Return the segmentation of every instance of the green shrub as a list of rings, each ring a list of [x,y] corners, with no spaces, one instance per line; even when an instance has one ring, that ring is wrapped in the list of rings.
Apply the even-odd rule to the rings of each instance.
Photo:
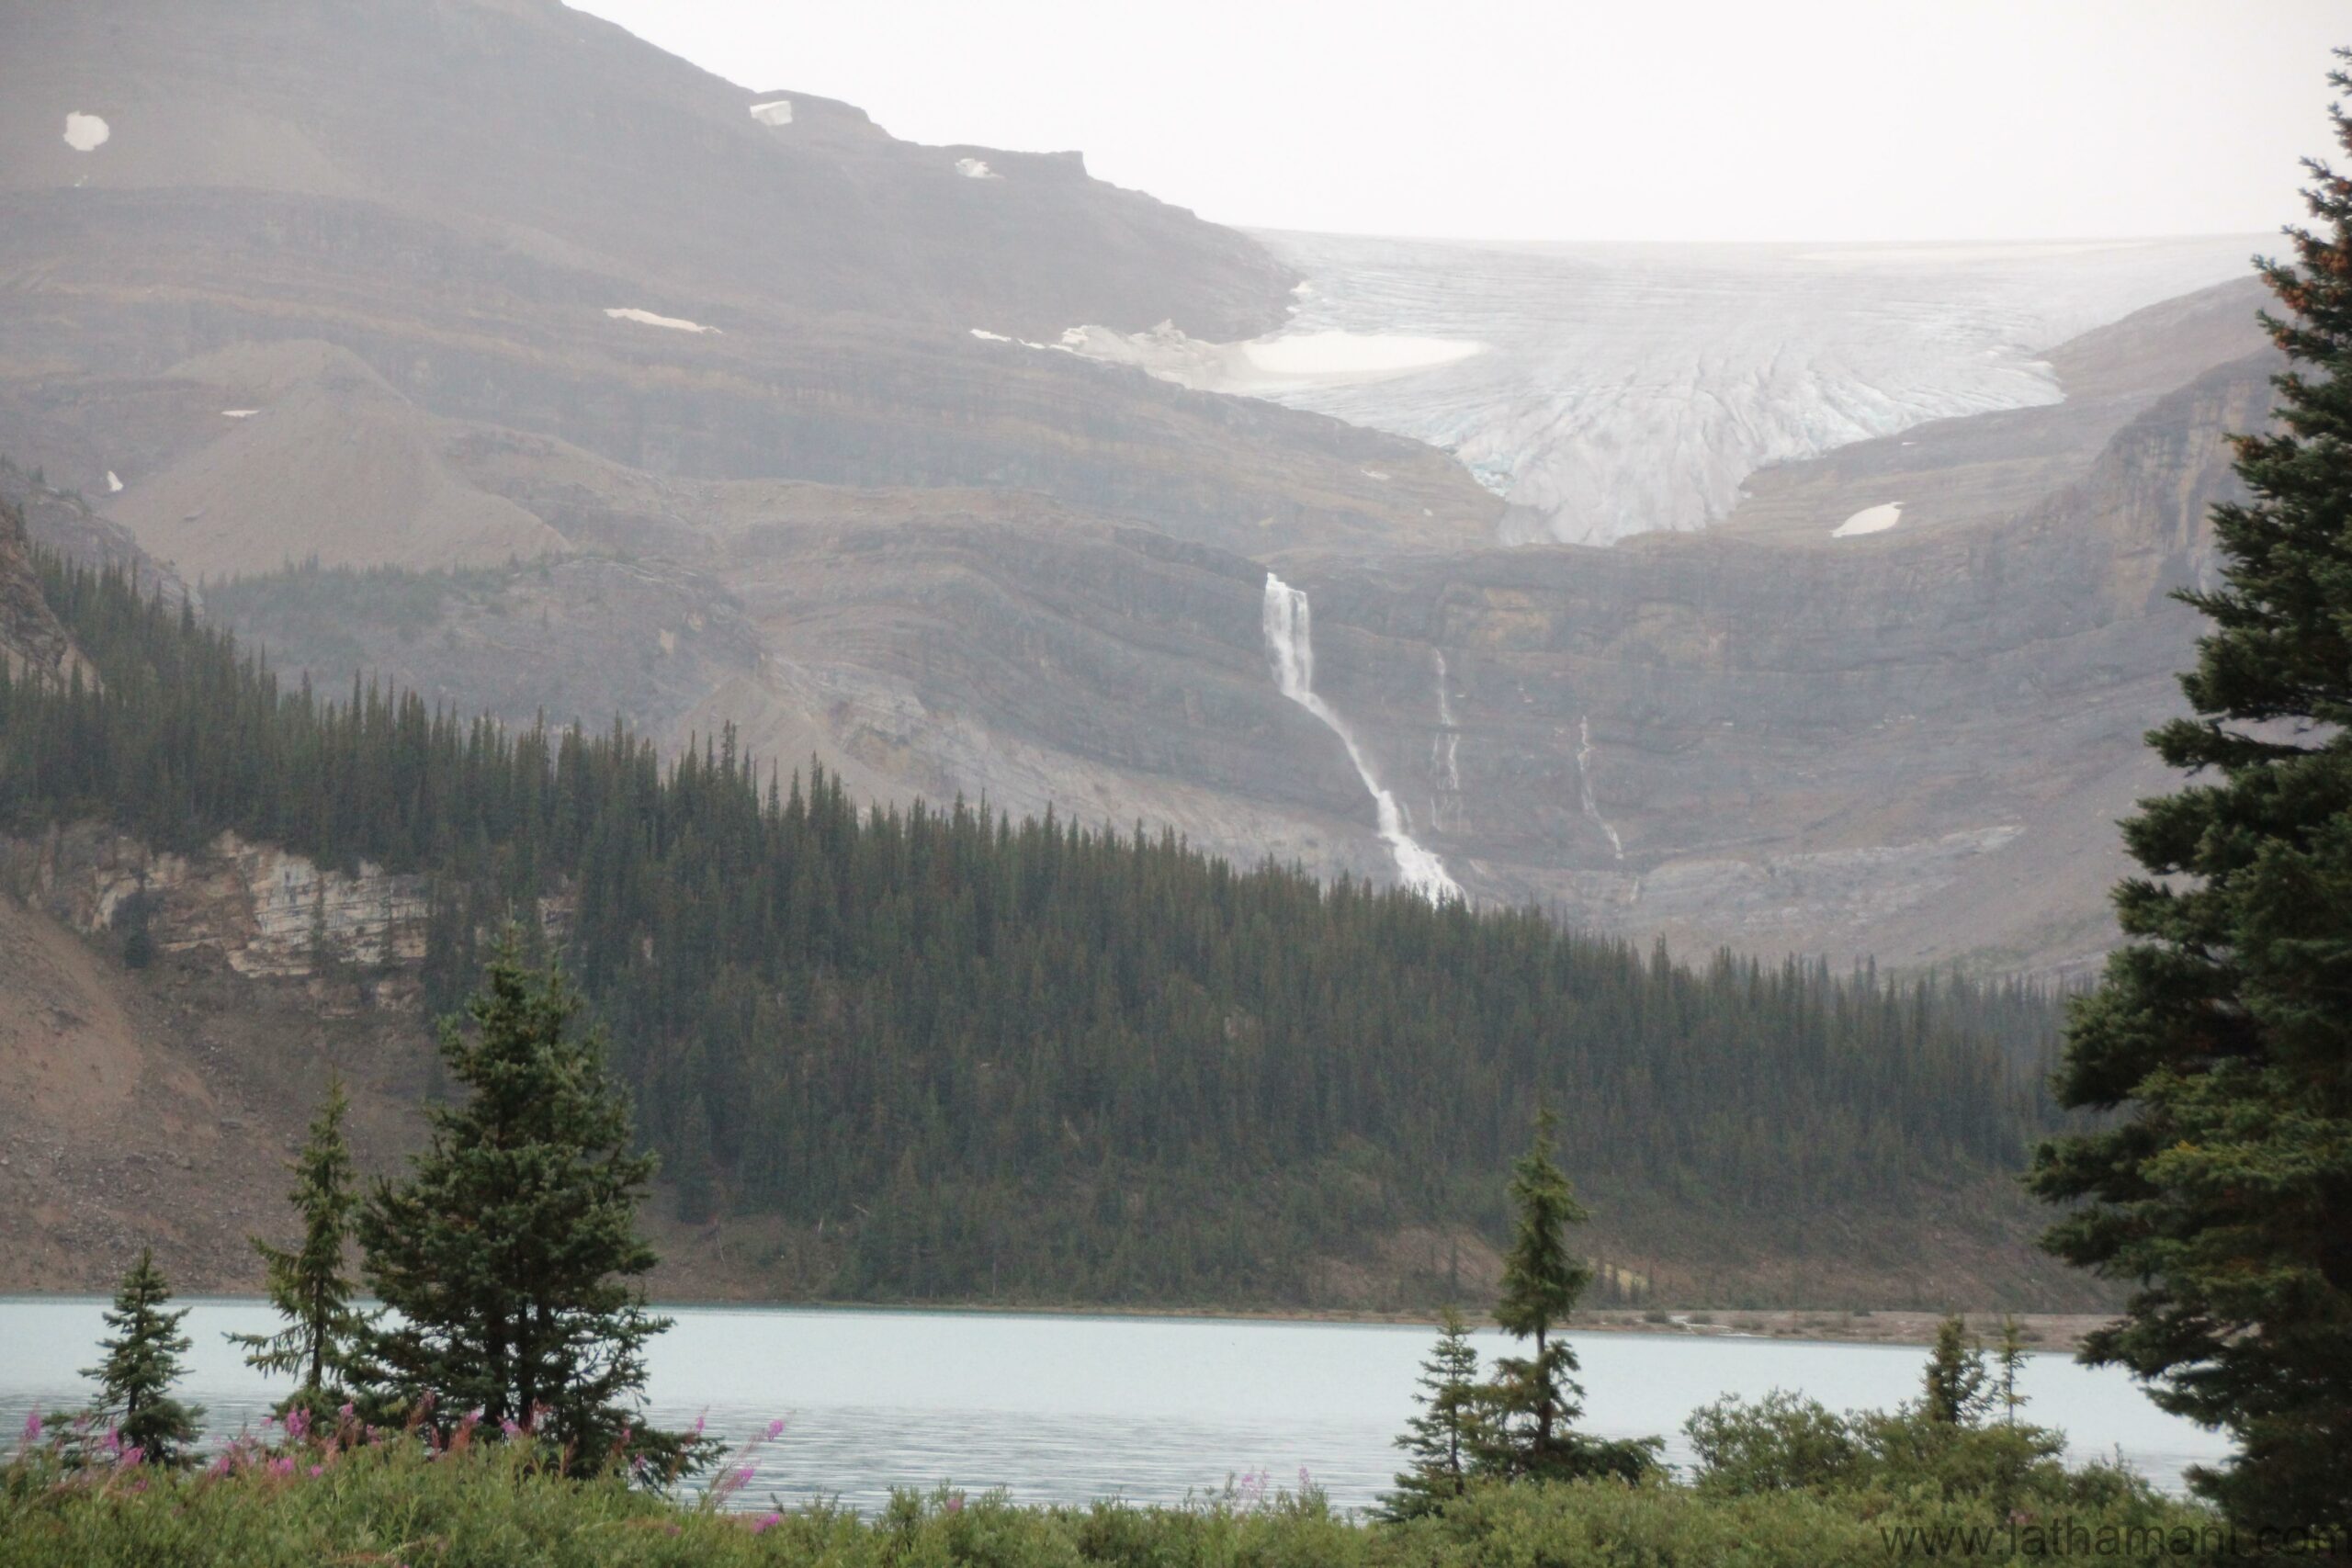
[[[1732,1394],[1695,1411],[1683,1425],[1697,1457],[1696,1484],[1709,1494],[1755,1494],[1849,1483],[1863,1462],[1864,1451],[1845,1420],[1814,1400],[1776,1389],[1752,1406]]]
[[[1893,1468],[1858,1486],[1782,1486],[1745,1493],[1663,1478],[1481,1485],[1435,1514],[1395,1526],[1337,1516],[1313,1489],[1270,1495],[1262,1476],[1180,1506],[1028,1507],[992,1495],[901,1493],[871,1518],[821,1502],[789,1510],[729,1512],[724,1489],[690,1502],[636,1486],[619,1471],[567,1480],[557,1457],[528,1441],[456,1442],[437,1453],[407,1434],[367,1436],[350,1431],[272,1450],[246,1442],[200,1471],[172,1472],[138,1463],[70,1464],[54,1448],[29,1445],[0,1471],[0,1568],[312,1568],[319,1563],[418,1568],[1825,1568],[1883,1563],[1967,1529],[1978,1532],[1971,1561],[1999,1563],[2032,1554],[2033,1530],[2059,1518],[2094,1537],[2106,1530],[2128,1547],[2104,1561],[2179,1562],[2128,1544],[2211,1525],[2210,1512],[2154,1495],[2141,1482],[2104,1466],[2072,1473],[2017,1514],[1939,1484],[1896,1485]],[[2007,1462],[1989,1442],[2007,1428],[1970,1432],[1951,1450],[1904,1450],[1946,1467]],[[1818,1425],[1799,1402],[1782,1400],[1775,1420],[1804,1434]]]

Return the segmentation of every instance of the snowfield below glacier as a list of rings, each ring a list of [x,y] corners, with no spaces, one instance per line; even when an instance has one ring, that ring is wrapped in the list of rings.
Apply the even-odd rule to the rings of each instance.
[[[1901,502],[1888,502],[1859,510],[1830,532],[1833,538],[1851,537],[1883,532],[1892,528],[1899,522],[1903,508]]]
[[[1453,452],[1482,483],[1512,503],[1505,539],[1608,543],[1646,531],[1702,528],[1730,511],[1746,479],[1757,470],[1939,418],[2059,401],[2063,393],[2041,354],[2068,338],[2158,301],[2244,274],[2259,240],[2242,238],[1983,245],[1525,245],[1261,232],[1259,237],[1306,277],[1284,331],[1247,344],[1206,344],[1168,328],[1133,335],[1081,325],[1061,345],[1200,389],[1253,395],[1429,442]]]

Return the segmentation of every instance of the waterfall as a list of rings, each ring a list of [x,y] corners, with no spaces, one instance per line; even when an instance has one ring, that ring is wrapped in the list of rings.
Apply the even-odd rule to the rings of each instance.
[[[1262,624],[1280,693],[1307,710],[1338,737],[1374,804],[1378,835],[1388,847],[1404,885],[1432,902],[1465,897],[1462,888],[1448,874],[1439,857],[1412,839],[1405,814],[1392,794],[1378,783],[1369,759],[1343,719],[1313,690],[1313,657],[1308,597],[1269,572],[1265,582]]]
[[[1442,831],[1461,827],[1461,787],[1458,765],[1459,731],[1450,698],[1448,668],[1442,649],[1431,647],[1439,725],[1432,737],[1430,765],[1433,782],[1430,815],[1432,829]]]
[[[1578,744],[1575,758],[1578,774],[1582,811],[1605,835],[1617,860],[1622,862],[1625,856],[1620,834],[1603,817],[1599,808],[1591,780],[1590,766],[1593,751],[1588,715],[1580,717],[1578,728]]]

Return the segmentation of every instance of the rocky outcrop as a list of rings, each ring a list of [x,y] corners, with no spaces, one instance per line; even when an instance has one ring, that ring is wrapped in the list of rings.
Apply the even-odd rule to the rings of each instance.
[[[87,935],[119,931],[130,921],[141,922],[158,953],[210,951],[241,976],[267,979],[306,979],[336,964],[378,970],[413,963],[424,957],[426,890],[421,876],[393,874],[363,861],[348,872],[225,832],[194,854],[162,852],[96,825],[85,824],[6,845],[6,880],[19,896],[70,930]]]
[[[0,664],[12,679],[63,679],[84,665],[81,657],[44,598],[31,555],[23,516],[15,503],[0,496]]]
[[[144,552],[128,529],[96,512],[81,493],[50,485],[42,475],[27,470],[0,454],[0,504],[17,509],[22,514],[26,537],[34,547],[82,567],[121,571],[145,592],[159,593],[175,604],[187,601],[187,590],[176,573]]]

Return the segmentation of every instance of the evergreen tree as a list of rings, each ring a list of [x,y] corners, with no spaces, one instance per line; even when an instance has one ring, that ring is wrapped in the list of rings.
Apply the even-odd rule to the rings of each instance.
[[[1410,1456],[1409,1468],[1396,1474],[1396,1490],[1383,1499],[1382,1514],[1397,1521],[1438,1511],[1446,1502],[1464,1494],[1484,1438],[1480,1430],[1481,1390],[1476,1381],[1478,1357],[1464,1318],[1450,1305],[1442,1314],[1440,1337],[1422,1366],[1417,1400],[1421,1413],[1408,1419],[1408,1431],[1395,1442]]]
[[[2213,510],[2222,585],[2179,595],[2211,619],[2183,687],[2196,714],[2165,725],[2149,738],[2168,766],[2205,775],[2177,794],[2143,801],[2124,837],[2145,874],[2122,883],[2114,900],[2128,943],[2110,956],[2100,987],[2074,1009],[2056,1093],[2067,1107],[2123,1111],[2088,1132],[2049,1143],[2033,1162],[2036,1191],[2070,1210],[2045,1238],[2057,1256],[2137,1286],[2121,1318],[2086,1339],[2085,1360],[2130,1368],[2165,1409],[2232,1433],[2235,1457],[2191,1480],[2242,1523],[2352,1529],[2352,181],[2313,160],[2307,196],[2316,226],[2289,231],[2294,259],[2257,264],[2286,313],[2261,319],[2291,364],[2278,378],[2279,431],[2237,439],[2237,470],[2253,499]],[[2352,152],[2352,118],[2332,109],[2337,141]],[[2352,74],[2338,67],[2331,85],[2352,92]]]
[[[1483,1392],[1481,1465],[1510,1478],[1545,1478],[1605,1473],[1632,1476],[1651,1466],[1657,1440],[1621,1443],[1596,1441],[1572,1430],[1582,1411],[1577,1357],[1565,1337],[1566,1322],[1592,1275],[1589,1263],[1570,1250],[1567,1229],[1590,1218],[1555,1162],[1557,1113],[1547,1105],[1540,1109],[1532,1145],[1516,1163],[1509,1190],[1515,1220],[1495,1316],[1501,1328],[1533,1346],[1532,1355],[1497,1358],[1497,1377]]]
[[[1931,1421],[1946,1426],[1974,1426],[1994,1398],[1981,1350],[1968,1337],[1962,1318],[1953,1314],[1942,1319],[1925,1374],[1921,1412]]]
[[[677,1153],[678,1173],[675,1198],[677,1218],[687,1224],[703,1224],[715,1218],[718,1211],[718,1184],[707,1113],[699,1095],[689,1100],[683,1114],[683,1126]]]
[[[603,1065],[603,1035],[573,1028],[582,1004],[560,971],[526,968],[520,934],[510,927],[490,956],[482,986],[468,1005],[470,1031],[456,1017],[442,1021],[440,1051],[463,1102],[429,1112],[430,1140],[401,1184],[379,1183],[358,1215],[367,1276],[391,1315],[368,1342],[370,1406],[388,1415],[435,1397],[437,1424],[474,1410],[492,1425],[514,1420],[560,1446],[574,1471],[589,1471],[618,1452],[652,1462],[665,1473],[706,1458],[697,1440],[640,1427],[644,1344],[671,1321],[649,1314],[639,1282],[657,1259],[636,1228],[638,1209],[656,1160],[632,1152],[628,1103]]]
[[[111,1423],[124,1447],[139,1449],[145,1462],[168,1465],[183,1462],[187,1446],[195,1440],[203,1407],[186,1404],[169,1393],[182,1373],[181,1359],[191,1341],[178,1329],[188,1310],[169,1311],[170,1289],[147,1247],[122,1281],[104,1320],[114,1335],[101,1342],[102,1363],[81,1373],[100,1383],[96,1412]]]
[[[2001,1337],[1996,1359],[1998,1370],[1996,1382],[1996,1391],[2007,1424],[2013,1427],[2017,1424],[2017,1412],[2029,1401],[2018,1389],[2018,1375],[2027,1356],[2020,1325],[2013,1314],[2004,1314],[2001,1325]]]
[[[1577,1356],[1561,1331],[1592,1273],[1588,1262],[1569,1250],[1567,1226],[1587,1223],[1590,1215],[1576,1199],[1568,1179],[1555,1162],[1556,1113],[1548,1105],[1540,1110],[1532,1145],[1516,1163],[1509,1190],[1515,1222],[1494,1317],[1509,1334],[1534,1342],[1532,1356],[1498,1358],[1493,1398],[1505,1428],[1495,1436],[1508,1450],[1510,1469],[1539,1475],[1556,1469],[1565,1447],[1563,1438],[1581,1412],[1582,1389],[1572,1375],[1579,1369]]]
[[[300,1386],[279,1406],[281,1413],[300,1406],[315,1417],[344,1402],[343,1381],[366,1323],[365,1315],[353,1307],[354,1285],[344,1264],[356,1204],[353,1163],[343,1126],[349,1104],[340,1078],[335,1078],[300,1155],[286,1167],[296,1179],[288,1198],[303,1220],[303,1238],[295,1248],[280,1248],[257,1236],[251,1242],[266,1267],[266,1294],[288,1325],[273,1335],[231,1334],[229,1339],[248,1349],[247,1364],[266,1372],[295,1375]]]
[[[117,905],[113,924],[122,938],[121,954],[126,967],[143,970],[153,963],[155,952],[152,931],[152,897],[143,884]]]

